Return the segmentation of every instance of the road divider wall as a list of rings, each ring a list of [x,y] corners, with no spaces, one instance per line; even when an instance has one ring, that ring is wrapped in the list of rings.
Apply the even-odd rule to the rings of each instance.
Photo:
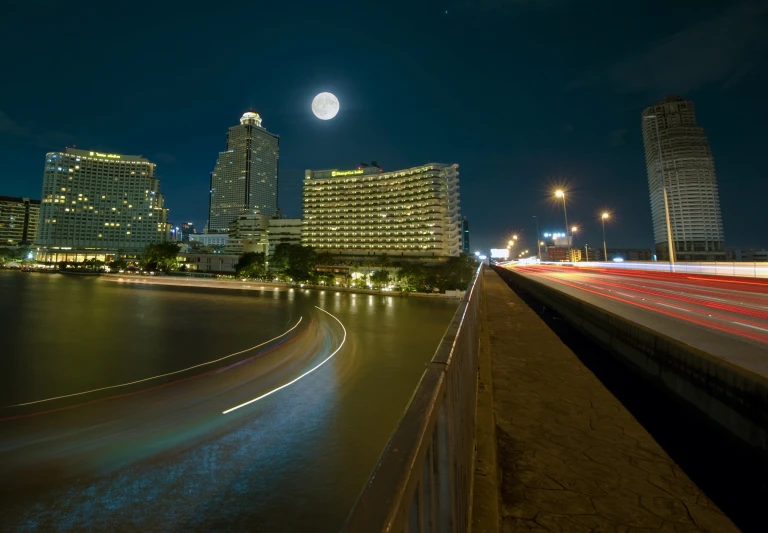
[[[494,267],[500,276],[512,286],[524,292],[555,311],[572,326],[605,348],[626,365],[659,387],[670,392],[702,413],[709,419],[757,450],[759,454],[768,460],[768,379],[593,305],[508,269]]]

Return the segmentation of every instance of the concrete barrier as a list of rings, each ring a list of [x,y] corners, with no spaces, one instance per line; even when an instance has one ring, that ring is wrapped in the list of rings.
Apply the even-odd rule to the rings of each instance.
[[[571,325],[605,348],[626,365],[656,385],[669,391],[701,412],[707,417],[758,451],[764,458],[768,459],[768,379],[645,327],[512,271],[498,267],[494,268],[504,280],[554,310]]]

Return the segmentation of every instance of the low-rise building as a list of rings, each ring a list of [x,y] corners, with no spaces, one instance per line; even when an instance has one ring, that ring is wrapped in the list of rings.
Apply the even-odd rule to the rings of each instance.
[[[28,198],[23,198],[0,196],[0,246],[11,246],[33,244],[37,234],[41,200],[32,200]]]
[[[199,234],[189,234],[189,242],[198,242],[203,247],[219,246],[223,247],[229,242],[229,235],[225,233],[203,233]]]
[[[302,219],[298,218],[270,218],[268,224],[269,224],[268,241],[268,257],[273,256],[276,248],[279,244],[300,245],[302,242]]]
[[[234,254],[229,254],[209,253],[201,254],[191,253],[185,254],[180,252],[180,265],[185,267],[190,271],[194,272],[224,274],[235,274],[235,267],[239,260],[240,255]]]
[[[764,249],[744,249],[740,250],[735,250],[735,261],[754,262],[763,262],[768,261],[768,250]]]
[[[253,214],[240,215],[230,223],[229,236],[229,241],[224,247],[223,252],[233,254],[241,254],[249,252],[254,252],[267,253],[268,247],[269,218],[265,215]]]

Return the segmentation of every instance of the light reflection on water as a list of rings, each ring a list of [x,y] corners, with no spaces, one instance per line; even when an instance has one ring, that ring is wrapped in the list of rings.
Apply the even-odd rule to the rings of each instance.
[[[348,330],[348,343],[336,358],[301,382],[241,411],[228,425],[229,431],[213,433],[207,441],[173,455],[154,460],[151,468],[102,471],[62,492],[56,487],[33,497],[24,517],[43,516],[59,525],[69,523],[85,529],[102,527],[104,523],[127,530],[252,528],[256,522],[265,531],[337,531],[390,435],[456,307],[458,302],[309,290],[277,290],[229,291],[115,284],[92,278],[0,272],[0,324],[5,324],[5,347],[0,363],[2,405],[127,380],[187,366],[252,345],[285,329],[317,305],[337,316]],[[121,452],[129,462],[133,449],[127,445]],[[189,429],[199,435],[208,430],[207,426]]]

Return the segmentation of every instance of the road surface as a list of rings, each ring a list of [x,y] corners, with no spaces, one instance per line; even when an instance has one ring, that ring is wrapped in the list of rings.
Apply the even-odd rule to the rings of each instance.
[[[533,265],[513,268],[518,273],[583,300],[757,373],[768,376],[768,281],[730,278],[726,279],[709,276],[593,268],[563,267],[552,265]]]

